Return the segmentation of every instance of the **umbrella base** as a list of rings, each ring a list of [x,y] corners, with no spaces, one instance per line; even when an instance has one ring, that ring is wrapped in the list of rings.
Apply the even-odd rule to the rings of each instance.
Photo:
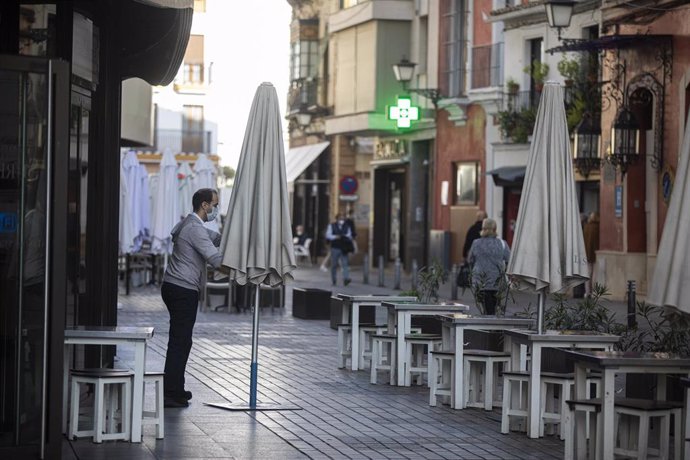
[[[277,403],[271,404],[262,404],[252,407],[247,404],[233,404],[211,403],[202,403],[207,406],[214,407],[231,411],[270,411],[293,410],[302,410],[302,408],[298,406],[293,406],[278,404]]]

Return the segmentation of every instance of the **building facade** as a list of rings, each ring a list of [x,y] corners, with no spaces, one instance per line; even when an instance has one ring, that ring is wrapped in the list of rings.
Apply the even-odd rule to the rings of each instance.
[[[595,125],[592,158],[578,157],[577,143],[573,145],[577,189],[581,213],[599,212],[601,222],[598,248],[593,273],[595,281],[606,285],[613,298],[620,299],[625,296],[629,280],[634,282],[639,296],[645,296],[653,272],[658,244],[662,232],[688,109],[688,1],[641,2],[633,5],[612,1],[583,1],[575,4],[570,26],[559,32],[548,26],[543,5],[520,2],[493,10],[489,15],[489,21],[502,23],[504,28],[506,81],[513,80],[522,88],[529,88],[526,97],[521,91],[501,109],[505,113],[527,114],[538,100],[534,95],[535,68],[546,70],[542,78],[560,81],[566,85],[566,110],[572,140],[581,139],[582,122],[589,114]],[[529,146],[506,136],[512,118],[499,113],[502,141],[493,145],[493,162],[504,156],[494,177],[520,176],[519,170],[500,170],[507,155],[518,153],[521,160],[510,164],[516,168],[525,163]],[[503,228],[509,232],[513,216],[504,186]],[[577,62],[580,71],[574,73],[575,84],[569,83],[568,69],[562,62]],[[534,61],[547,63],[547,70]],[[494,210],[501,201],[494,198]]]
[[[172,81],[183,56],[192,22],[191,2],[158,0],[29,3],[10,0],[0,3],[0,122],[0,290],[3,294],[0,325],[0,458],[60,458],[63,438],[61,427],[64,326],[81,325],[116,326],[117,304],[117,284],[119,173],[120,126],[121,82],[136,76],[154,85]],[[77,352],[77,359],[92,368],[109,363],[112,353],[89,353]]]

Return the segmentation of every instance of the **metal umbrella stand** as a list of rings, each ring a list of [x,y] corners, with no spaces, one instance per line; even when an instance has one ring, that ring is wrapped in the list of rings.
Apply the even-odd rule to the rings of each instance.
[[[276,90],[271,83],[262,83],[257,90],[249,116],[233,191],[228,208],[229,223],[224,227],[221,245],[223,253],[222,265],[229,269],[229,279],[241,285],[251,284],[256,287],[253,314],[249,400],[248,404],[204,403],[209,406],[238,411],[279,410],[294,410],[300,407],[280,404],[257,404],[258,374],[258,349],[260,298],[260,286],[264,284],[274,286],[284,285],[286,280],[292,279],[291,273],[296,267],[293,250],[280,112]]]

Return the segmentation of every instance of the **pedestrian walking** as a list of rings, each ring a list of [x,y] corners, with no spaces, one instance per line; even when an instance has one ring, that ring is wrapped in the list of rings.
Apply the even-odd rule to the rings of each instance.
[[[194,211],[172,228],[173,251],[164,275],[161,294],[170,316],[169,338],[166,354],[164,384],[165,393],[164,403],[165,407],[187,407],[193,394],[184,387],[185,380],[184,375],[192,344],[192,335],[196,317],[200,291],[202,287],[203,273],[208,264],[216,268],[220,268],[222,255],[218,248],[222,235],[204,227],[205,222],[213,221],[218,215],[218,194],[214,189],[204,188],[194,192],[192,203]]]
[[[510,257],[510,250],[506,241],[497,237],[497,225],[495,220],[486,217],[481,224],[480,238],[473,241],[468,254],[468,260],[472,267],[472,284],[479,304],[483,305],[484,314],[491,315],[496,314],[497,295],[499,290],[505,282],[507,264]]]
[[[463,248],[463,259],[467,259],[469,251],[471,247],[473,242],[480,237],[480,233],[482,228],[482,224],[484,220],[488,217],[486,212],[482,210],[478,210],[476,214],[476,221],[469,228],[466,235],[465,242]]]
[[[599,216],[597,212],[591,212],[583,230],[583,235],[587,260],[589,275],[589,279],[585,283],[585,295],[591,295],[593,283],[595,282],[594,277],[594,272],[593,268],[596,260],[596,252],[599,248]]]
[[[353,251],[352,238],[352,233],[350,228],[346,223],[342,213],[338,213],[334,222],[329,225],[326,234],[326,239],[330,242],[331,248],[330,252],[331,260],[331,274],[333,287],[337,284],[337,273],[338,265],[342,267],[344,285],[347,286],[351,281],[349,275],[349,271],[348,254]]]
[[[353,253],[357,253],[358,251],[357,243],[356,239],[357,235],[354,217],[354,210],[350,209],[345,220],[346,225],[350,228],[351,234],[351,239],[353,247]]]

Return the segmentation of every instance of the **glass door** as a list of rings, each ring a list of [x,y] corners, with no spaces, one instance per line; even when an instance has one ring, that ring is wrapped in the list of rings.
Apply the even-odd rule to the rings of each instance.
[[[64,246],[64,235],[58,214],[64,210],[64,175],[60,178],[57,173],[65,168],[54,166],[67,157],[59,157],[65,151],[67,126],[61,118],[67,116],[64,101],[68,93],[66,63],[49,59],[0,55],[0,287],[2,307],[0,311],[0,443],[0,457],[22,455],[43,457],[49,437],[48,409],[59,408],[59,393],[52,405],[48,403],[61,379],[53,374],[57,358],[59,362],[64,322],[64,295],[60,300],[62,279],[56,268],[61,261],[59,245]]]

